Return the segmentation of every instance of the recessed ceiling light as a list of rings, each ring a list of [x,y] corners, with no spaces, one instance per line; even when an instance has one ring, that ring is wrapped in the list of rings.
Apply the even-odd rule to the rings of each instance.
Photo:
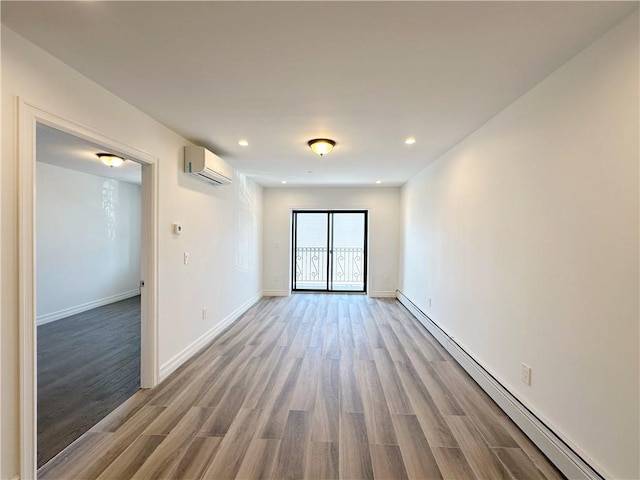
[[[382,182],[381,180],[378,180],[374,183],[379,184],[383,183]]]
[[[282,180],[281,183],[283,184],[287,184],[287,181],[286,180]]]
[[[413,137],[409,137],[405,139],[405,144],[410,145],[414,144],[416,143],[416,139]]]
[[[246,140],[243,139],[238,141],[238,145],[245,147],[249,145],[249,142]]]

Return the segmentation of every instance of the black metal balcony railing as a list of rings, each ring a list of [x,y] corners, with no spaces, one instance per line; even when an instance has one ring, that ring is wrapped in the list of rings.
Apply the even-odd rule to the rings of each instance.
[[[363,263],[364,259],[363,248],[353,247],[341,247],[332,249],[332,266],[333,276],[332,281],[334,285],[352,286],[356,287],[363,285]],[[296,252],[296,282],[298,286],[306,285],[310,287],[322,284],[326,285],[327,277],[327,247],[297,247]]]

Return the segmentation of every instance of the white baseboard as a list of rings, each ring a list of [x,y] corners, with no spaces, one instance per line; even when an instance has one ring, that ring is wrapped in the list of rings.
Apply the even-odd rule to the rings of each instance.
[[[480,386],[566,477],[572,479],[600,480],[610,477],[600,473],[589,463],[576,452],[576,448],[572,446],[538,416],[533,413],[524,403],[508,390],[485,368],[468,352],[458,344],[452,336],[438,325],[415,305],[411,300],[398,290],[397,298],[455,359]]]
[[[80,313],[96,308],[140,295],[140,289],[137,288],[132,290],[93,301],[58,311],[43,315],[37,316],[36,323],[37,326],[43,325],[55,321]]]
[[[191,358],[229,326],[232,324],[244,313],[262,298],[264,292],[260,292],[235,310],[220,322],[191,344],[160,367],[158,384],[166,378],[184,363]]]
[[[263,295],[266,296],[289,296],[289,292],[286,290],[263,290]]]
[[[368,296],[372,298],[395,298],[396,296],[396,291],[394,290],[392,291],[372,291],[368,292]]]

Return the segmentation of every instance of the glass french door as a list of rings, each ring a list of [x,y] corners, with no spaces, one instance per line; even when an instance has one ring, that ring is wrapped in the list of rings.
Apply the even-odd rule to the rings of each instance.
[[[293,211],[292,291],[366,292],[367,226],[367,211],[360,211],[308,210],[304,211]]]

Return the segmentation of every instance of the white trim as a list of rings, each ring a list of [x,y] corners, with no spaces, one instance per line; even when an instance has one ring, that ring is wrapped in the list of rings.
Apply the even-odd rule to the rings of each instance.
[[[290,292],[286,290],[263,290],[263,296],[289,296]]]
[[[503,386],[483,365],[468,352],[458,344],[454,337],[447,332],[423,312],[408,297],[398,290],[397,298],[455,359],[479,385],[518,426],[529,438],[567,478],[576,479],[598,480],[611,477],[598,473],[596,469],[576,453],[577,448],[565,440],[544,421],[530,409],[517,397]]]
[[[396,292],[395,290],[393,291],[373,291],[368,293],[368,296],[372,298],[396,298]]]
[[[33,480],[37,477],[36,432],[37,407],[36,370],[36,341],[35,228],[35,198],[36,124],[41,123],[101,146],[142,164],[143,178],[142,198],[143,202],[142,214],[145,225],[145,238],[142,256],[143,265],[142,274],[146,284],[142,294],[141,384],[144,388],[155,386],[157,378],[157,299],[158,169],[156,157],[136,147],[117,141],[94,130],[54,114],[17,97],[17,115],[18,211],[18,257],[19,381],[20,479]]]
[[[140,288],[131,290],[118,294],[96,300],[48,314],[42,315],[37,317],[36,322],[37,326],[43,325],[49,323],[80,313],[96,308],[113,303],[140,295]]]
[[[144,285],[141,289],[141,388],[154,388],[158,383],[159,370],[158,353],[158,314],[157,307],[159,295],[158,290],[158,276],[159,254],[158,240],[159,216],[159,169],[156,158],[153,162],[142,164],[141,204],[142,214],[141,273]]]
[[[29,480],[36,479],[36,440],[36,410],[37,406],[36,367],[35,284],[35,198],[35,146],[36,114],[30,107],[16,98],[18,106],[18,143],[17,147],[18,163],[18,239],[18,277],[19,301],[18,305],[19,323],[20,426],[20,477]]]
[[[0,295],[0,385],[4,385],[2,372],[4,369],[2,365],[2,359],[4,356],[2,350],[2,332],[4,323],[2,313],[2,295]],[[2,435],[3,428],[3,423],[2,419],[4,410],[3,405],[4,401],[2,391],[0,391],[0,438]],[[2,192],[1,181],[0,183],[0,217],[3,217],[2,208]],[[0,451],[0,479],[2,475],[3,454]],[[4,272],[5,268],[0,254],[0,272]],[[2,287],[2,282],[1,277],[5,276],[0,274],[0,292],[3,292]],[[2,151],[2,135],[0,135],[0,151]],[[2,131],[2,120],[0,117],[0,131]],[[1,388],[5,393],[10,388]],[[2,252],[1,239],[0,237],[0,252]],[[0,85],[2,85],[1,78],[1,67],[0,70]],[[0,52],[0,65],[2,65],[1,56]]]
[[[167,377],[206,346],[239,318],[262,298],[262,292],[259,292],[246,302],[235,310],[212,328],[160,367],[159,380],[161,382],[167,378]]]

